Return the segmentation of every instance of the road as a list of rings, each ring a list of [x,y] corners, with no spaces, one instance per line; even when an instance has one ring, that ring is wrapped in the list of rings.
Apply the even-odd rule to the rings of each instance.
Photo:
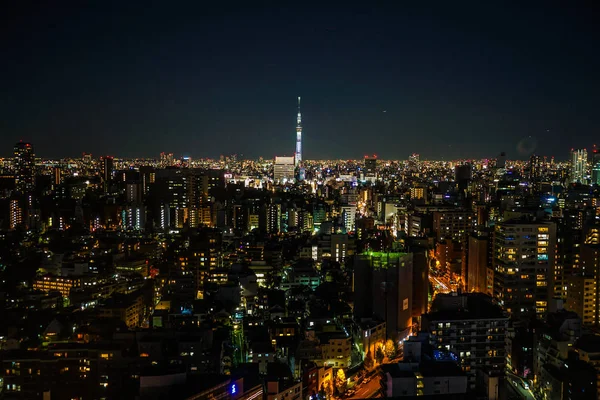
[[[380,383],[380,376],[376,374],[370,382],[362,384],[356,391],[356,393],[349,399],[360,399],[377,397],[378,392],[381,388]]]
[[[508,383],[515,392],[522,398],[528,400],[535,400],[534,396],[530,389],[524,389],[522,383],[523,379],[515,375],[510,372],[507,372],[507,379]],[[515,380],[517,383],[517,385],[514,384]]]

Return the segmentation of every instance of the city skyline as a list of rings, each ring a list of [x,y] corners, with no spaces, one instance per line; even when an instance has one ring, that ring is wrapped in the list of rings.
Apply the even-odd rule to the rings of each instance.
[[[334,9],[240,7],[232,12],[213,5],[202,9],[196,6],[167,7],[156,2],[139,15],[137,7],[123,7],[113,14],[110,2],[95,6],[53,7],[40,5],[35,9],[14,5],[8,6],[2,50],[11,62],[2,65],[3,75],[12,77],[5,86],[2,104],[5,115],[0,126],[6,144],[22,139],[36,143],[39,153],[52,158],[78,155],[85,151],[129,157],[156,154],[167,149],[175,153],[189,152],[197,157],[215,157],[226,152],[244,154],[250,158],[292,154],[291,139],[294,134],[294,99],[303,96],[304,159],[359,158],[366,152],[387,159],[400,159],[415,151],[428,159],[489,158],[504,150],[512,158],[526,159],[532,152],[567,159],[566,149],[589,147],[600,126],[593,99],[599,87],[594,75],[600,64],[597,53],[589,51],[598,37],[592,25],[596,8],[546,5],[542,16],[535,7],[449,6],[432,9],[398,6]],[[9,155],[10,147],[0,153]]]

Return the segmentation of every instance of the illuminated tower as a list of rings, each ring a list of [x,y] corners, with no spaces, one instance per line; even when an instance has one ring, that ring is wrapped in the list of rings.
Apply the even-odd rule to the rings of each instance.
[[[23,194],[29,193],[33,191],[35,183],[35,157],[33,147],[31,143],[19,142],[14,146],[14,164],[16,175],[16,185],[17,191]]]
[[[296,145],[295,158],[296,166],[300,164],[302,160],[302,131],[301,118],[300,103],[301,97],[298,97],[298,102],[297,125],[296,130],[297,134],[297,138]]]

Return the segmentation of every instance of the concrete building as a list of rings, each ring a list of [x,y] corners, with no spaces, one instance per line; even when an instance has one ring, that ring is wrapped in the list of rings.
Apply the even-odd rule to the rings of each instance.
[[[468,380],[467,375],[458,364],[456,355],[446,351],[441,351],[434,348],[429,344],[430,336],[424,333],[417,336],[412,336],[404,342],[404,361],[394,364],[385,364],[381,366],[381,384],[384,397],[390,398],[405,397],[417,398],[424,396],[465,395],[468,390]]]
[[[457,209],[449,209],[447,210],[439,210],[433,212],[433,229],[436,234],[438,240],[449,239],[461,242],[465,241],[468,236],[474,229],[474,219],[472,211]]]
[[[555,268],[556,224],[546,221],[537,221],[533,218],[524,217],[519,219],[515,219],[497,224],[494,233],[493,284],[493,296],[508,312],[517,317],[525,317],[535,315],[539,318],[543,317],[548,309],[548,303],[554,294]]]
[[[473,232],[469,237],[468,247],[467,268],[467,292],[478,292],[485,293],[487,290],[487,269],[491,267],[492,243],[492,239],[488,233],[484,231]]]
[[[581,317],[583,324],[589,326],[598,324],[597,314],[598,300],[598,293],[596,289],[596,280],[593,276],[585,275],[575,275],[573,276],[567,277],[567,296],[566,309],[574,312]]]
[[[295,161],[294,157],[286,157],[276,156],[274,162],[274,181],[277,183],[283,183],[294,180],[295,174]]]
[[[45,292],[60,292],[63,297],[68,298],[70,293],[71,289],[81,287],[81,278],[65,277],[45,276],[35,280],[33,284],[33,289]]]
[[[493,303],[491,298],[481,293],[460,294],[440,294],[435,298],[431,308],[431,312],[422,316],[421,330],[431,335],[430,344],[440,350],[446,350],[452,352],[458,356],[463,371],[467,373],[470,391],[475,390],[477,369],[484,367],[503,372],[505,364],[505,337],[509,319],[503,312],[501,308]]]
[[[412,254],[385,252],[368,252],[355,257],[353,281],[354,293],[354,317],[359,320],[364,318],[369,319],[386,320],[387,338],[396,340],[407,336],[412,327],[412,304],[413,290],[412,285],[413,279]]]
[[[333,332],[331,333],[322,333],[317,336],[319,340],[322,353],[322,365],[332,367],[336,369],[339,368],[347,368],[351,366],[352,344],[352,338],[344,333],[340,332]]]

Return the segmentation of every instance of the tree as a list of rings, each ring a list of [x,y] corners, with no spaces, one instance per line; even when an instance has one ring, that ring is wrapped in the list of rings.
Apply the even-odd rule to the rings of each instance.
[[[397,352],[397,350],[396,345],[394,341],[390,339],[389,338],[386,342],[384,351],[385,355],[388,359],[390,359],[394,358]]]
[[[381,364],[383,361],[385,357],[385,355],[383,351],[382,346],[378,346],[375,353],[375,358],[378,364]]]
[[[369,349],[364,360],[364,366],[366,369],[370,369],[372,368],[374,363],[373,358]]]
[[[346,388],[346,377],[344,372],[342,368],[338,369],[335,378],[335,385],[338,393],[341,394],[345,392]]]

